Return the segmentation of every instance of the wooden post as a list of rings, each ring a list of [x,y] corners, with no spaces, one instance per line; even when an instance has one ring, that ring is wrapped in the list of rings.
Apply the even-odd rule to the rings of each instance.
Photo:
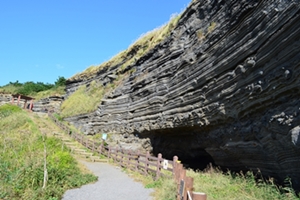
[[[192,197],[193,187],[193,181],[194,181],[192,177],[186,177],[185,180],[185,189],[184,200],[189,200],[189,196],[188,198],[189,194],[191,198]]]
[[[30,103],[29,110],[32,110],[33,106],[33,100],[31,100]]]
[[[95,151],[95,141],[93,139],[92,150],[94,153]]]
[[[177,168],[178,172],[177,170],[178,175],[177,178],[178,179],[177,186],[177,199],[180,200],[181,200],[181,196],[180,192],[182,191],[180,191],[181,187],[180,189],[181,184],[179,183],[183,182],[185,186],[185,183],[186,171],[183,167],[183,165],[178,163]],[[183,188],[183,197],[185,196],[184,187]]]
[[[151,154],[147,151],[145,158],[145,162],[144,175],[147,175],[148,174],[148,170],[149,164],[148,165],[149,159],[149,155]]]
[[[21,100],[21,95],[18,96],[17,104],[19,107],[20,98]]]
[[[173,158],[173,175],[175,178],[176,181],[176,170],[178,158],[179,157],[175,156]]]
[[[128,163],[127,167],[130,168],[131,168],[130,163],[131,161],[132,151],[133,150],[129,149],[128,154]]]
[[[207,195],[205,193],[197,192],[193,192],[192,197],[193,200],[206,200],[207,199]]]
[[[102,154],[102,152],[104,145],[104,141],[102,139],[100,146],[100,154]],[[108,150],[108,152],[109,152],[109,151]]]
[[[161,165],[162,155],[163,154],[159,153],[157,159],[158,157],[157,161],[157,165],[156,168],[157,166],[156,173],[156,179],[157,181],[160,177],[161,169]]]
[[[12,95],[11,104],[14,104],[14,97]]]
[[[139,162],[140,156],[140,150],[138,150],[137,154],[136,167],[135,165],[136,171],[138,171]]]
[[[23,106],[23,109],[26,109],[27,103],[27,101],[26,98]]]

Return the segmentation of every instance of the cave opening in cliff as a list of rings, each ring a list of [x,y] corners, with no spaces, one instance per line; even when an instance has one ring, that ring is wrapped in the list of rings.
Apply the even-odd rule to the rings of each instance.
[[[181,149],[164,149],[156,147],[153,148],[153,152],[156,156],[159,152],[160,153],[164,156],[163,157],[169,160],[173,160],[173,156],[177,156],[179,161],[183,164],[185,168],[189,168],[195,170],[203,170],[210,166],[216,166],[214,161],[212,157],[203,149],[200,149],[194,150],[190,152],[186,151],[182,151]]]
[[[184,167],[189,168],[195,170],[203,170],[212,165],[213,166],[215,166],[214,160],[213,159],[208,153],[203,150],[201,155],[194,156],[192,157],[188,155],[180,157],[182,158],[180,159],[184,166]]]
[[[211,165],[215,166],[215,162],[209,153],[203,148],[199,144],[194,134],[174,134],[175,131],[173,129],[172,134],[165,134],[170,132],[165,130],[164,134],[160,132],[153,135],[149,137],[151,141],[152,152],[156,157],[160,152],[164,158],[172,161],[174,156],[177,156],[185,168],[189,168],[195,170],[203,170]]]

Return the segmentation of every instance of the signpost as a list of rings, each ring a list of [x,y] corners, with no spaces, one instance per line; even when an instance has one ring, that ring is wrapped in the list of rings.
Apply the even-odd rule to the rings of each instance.
[[[163,169],[167,170],[168,168],[168,160],[164,160],[163,163]]]
[[[105,133],[102,134],[102,139],[105,141],[107,138],[107,134]]]

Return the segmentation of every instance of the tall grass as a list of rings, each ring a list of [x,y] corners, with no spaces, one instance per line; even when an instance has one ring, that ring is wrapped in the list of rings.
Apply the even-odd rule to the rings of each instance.
[[[45,137],[45,144],[47,148],[47,163],[48,177],[47,186],[43,189],[44,172],[43,137],[37,125],[30,118],[27,113],[22,111],[14,112],[4,111],[9,114],[1,117],[0,122],[1,131],[0,132],[0,199],[60,199],[62,195],[66,190],[74,187],[78,187],[82,185],[96,180],[96,177],[90,174],[84,174],[80,171],[76,161],[70,154],[66,148],[62,148],[61,141],[53,137]],[[12,105],[4,109],[0,107],[2,111],[15,109]]]
[[[234,173],[229,171],[225,173],[217,168],[209,166],[206,170],[202,171],[187,170],[187,176],[193,177],[194,181],[193,190],[196,192],[203,192],[207,194],[209,200],[225,200],[229,199],[238,200],[299,200],[299,197],[295,193],[290,184],[287,184],[284,188],[275,184],[272,179],[266,180],[260,177],[256,177],[252,172],[242,173]],[[146,188],[152,188],[156,191],[153,194],[155,200],[175,200],[177,187],[174,178],[161,178],[155,182],[152,177],[142,175],[137,172],[134,172],[126,168],[125,171],[137,180],[143,183]]]
[[[234,173],[229,171],[225,173],[218,169],[212,167],[208,167],[205,171],[201,172],[201,171],[195,172],[197,171],[189,170],[187,172],[187,176],[190,176],[194,178],[194,191],[203,192],[207,194],[210,200],[228,199],[245,200],[269,200],[277,199],[275,200],[286,199],[299,199],[289,185],[285,188],[280,188],[279,186],[275,185],[272,179],[268,180],[265,180],[260,177],[256,177],[252,172],[242,173]]]

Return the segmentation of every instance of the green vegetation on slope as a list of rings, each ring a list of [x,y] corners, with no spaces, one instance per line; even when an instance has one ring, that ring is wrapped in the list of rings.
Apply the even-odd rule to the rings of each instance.
[[[23,83],[19,83],[18,81],[14,82],[11,82],[4,86],[0,87],[0,93],[16,94],[29,95],[38,99],[53,95],[61,95],[65,93],[64,88],[65,90],[66,80],[64,77],[59,77],[55,83],[55,84],[44,83],[40,82],[35,83],[31,81],[30,81]]]
[[[0,190],[0,199],[60,199],[63,193],[68,189],[81,186],[82,185],[96,180],[96,177],[90,174],[84,174],[80,171],[76,160],[72,157],[67,149],[62,147],[61,141],[53,137],[48,137],[40,132],[37,124],[32,121],[27,113],[12,105],[6,105],[0,107]],[[47,183],[45,188],[43,188],[44,182],[44,164],[45,158],[44,152],[46,146],[47,155],[46,160],[48,175]]]
[[[107,90],[113,86],[111,85],[104,87],[102,85],[98,84],[94,81],[93,81],[88,88],[86,86],[82,86],[76,91],[67,99],[62,103],[60,116],[64,118],[66,117],[87,113],[94,111],[101,100],[106,90]]]

